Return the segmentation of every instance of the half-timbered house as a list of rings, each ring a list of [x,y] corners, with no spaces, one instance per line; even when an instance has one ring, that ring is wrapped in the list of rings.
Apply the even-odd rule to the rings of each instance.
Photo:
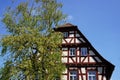
[[[62,61],[65,65],[66,66],[66,70],[64,71],[62,76],[61,79],[62,80],[110,80],[110,78],[114,69],[114,65],[112,64],[101,56],[91,44],[87,39],[81,32],[78,28],[78,27],[69,23],[66,24],[61,26],[57,28],[55,28],[55,32],[56,31],[62,32],[64,37],[63,36],[62,43]]]

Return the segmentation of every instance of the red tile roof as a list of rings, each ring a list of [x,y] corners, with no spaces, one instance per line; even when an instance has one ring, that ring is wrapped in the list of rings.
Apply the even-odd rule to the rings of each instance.
[[[76,26],[70,23],[66,23],[66,24],[60,26],[57,28],[66,27],[74,27]]]

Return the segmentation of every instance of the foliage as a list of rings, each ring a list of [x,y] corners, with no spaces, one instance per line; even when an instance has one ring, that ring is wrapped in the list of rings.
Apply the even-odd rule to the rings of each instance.
[[[1,72],[2,76],[2,80],[7,80],[12,79],[14,80],[14,78],[20,79],[24,78],[26,80],[35,80],[33,79],[40,80],[51,80],[55,79],[56,75],[59,77],[64,69],[64,66],[61,61],[61,51],[60,49],[61,45],[61,41],[62,37],[61,33],[57,32],[54,31],[53,28],[63,23],[65,18],[65,15],[61,12],[62,4],[57,2],[56,0],[27,0],[23,2],[21,2],[15,7],[10,7],[5,14],[3,20],[3,22],[6,26],[6,28],[10,34],[2,38],[1,42],[2,48],[1,55],[4,56],[8,54],[10,54],[10,60],[9,58],[7,62],[6,60],[4,67]]]

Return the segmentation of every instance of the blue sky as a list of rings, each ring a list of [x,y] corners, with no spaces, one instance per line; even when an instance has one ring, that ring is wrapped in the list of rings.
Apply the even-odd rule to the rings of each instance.
[[[63,7],[62,9],[64,13],[68,15],[67,23],[68,22],[78,26],[80,31],[82,32],[91,43],[98,52],[106,59],[115,65],[115,69],[112,76],[111,80],[116,80],[120,79],[120,59],[120,53],[119,55],[120,49],[120,14],[120,0],[58,0],[62,2],[63,2]],[[10,0],[0,0],[0,20],[3,16],[4,11],[5,13],[5,8],[9,5],[11,5]],[[0,21],[0,33],[0,34],[4,34],[5,33],[4,26]],[[0,61],[2,61],[2,58],[0,58]],[[1,64],[0,62],[0,66],[2,66]]]

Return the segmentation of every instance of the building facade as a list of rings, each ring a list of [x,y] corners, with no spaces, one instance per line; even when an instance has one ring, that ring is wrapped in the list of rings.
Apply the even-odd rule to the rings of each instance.
[[[62,61],[65,65],[66,66],[66,70],[64,71],[62,76],[61,79],[62,80],[110,80],[110,78],[114,69],[114,65],[109,62],[100,55],[91,44],[86,38],[80,31],[77,26],[73,25],[69,23],[68,23],[66,24],[65,24],[57,28],[55,28],[55,31],[58,31],[63,33],[64,38],[62,40]]]

